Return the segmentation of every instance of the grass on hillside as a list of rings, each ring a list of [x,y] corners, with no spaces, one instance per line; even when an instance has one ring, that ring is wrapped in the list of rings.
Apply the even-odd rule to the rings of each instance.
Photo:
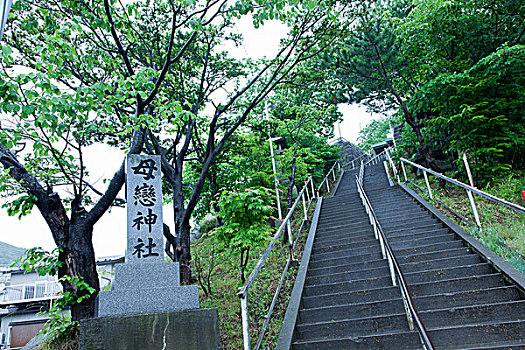
[[[195,256],[199,256],[199,264],[203,266],[209,271],[211,260],[214,260],[215,267],[211,281],[211,288],[212,292],[210,296],[205,295],[203,288],[199,286],[201,308],[218,308],[219,312],[221,343],[222,349],[243,349],[243,336],[241,324],[241,318],[240,299],[237,294],[238,290],[241,285],[237,262],[234,257],[225,249],[217,251],[214,235],[208,235],[193,243],[192,248]],[[279,242],[273,248],[264,266],[248,293],[248,303],[250,319],[250,330],[252,346],[256,343],[272,300],[288,258],[289,252],[286,244],[284,245]],[[281,290],[262,343],[262,348],[273,348],[278,337],[297,271],[297,267],[290,267]],[[294,259],[300,261],[310,225],[306,224],[303,228],[294,252]],[[246,274],[247,278],[267,246],[263,246],[254,250]],[[295,236],[301,223],[301,219],[296,219],[293,225],[293,231]],[[269,238],[273,235],[275,231],[269,232]],[[310,211],[314,210],[315,201]],[[206,277],[201,274],[200,278]]]
[[[429,180],[433,196],[462,216],[469,220],[469,224],[452,214],[446,208],[435,201],[430,201],[425,182],[423,178],[417,179],[412,174],[408,174],[408,166],[406,175],[421,188],[422,192],[410,183],[407,184],[417,191],[434,205],[443,213],[460,225],[467,232],[473,236],[477,237],[479,241],[511,264],[518,270],[525,274],[525,214],[521,214],[475,194],[474,199],[482,227],[481,233],[477,228],[472,210],[465,190],[454,185],[447,183],[444,189],[440,188],[438,178],[429,174]],[[521,172],[497,181],[492,185],[482,190],[513,203],[525,206],[521,191],[525,189],[525,173]]]
[[[212,270],[211,287],[213,293],[209,296],[205,295],[203,287],[199,284],[200,300],[200,308],[218,308],[219,313],[221,344],[222,349],[243,349],[243,338],[240,299],[237,294],[238,290],[241,285],[237,266],[238,262],[226,249],[218,250],[215,239],[212,234],[208,234],[192,244],[192,248],[194,259],[194,270],[201,270],[200,281],[205,283],[207,277]],[[249,308],[251,343],[253,349],[256,345],[268,311],[289,255],[287,245],[279,242],[275,246],[248,293],[248,304]],[[274,310],[262,341],[261,349],[273,349],[277,341],[297,272],[298,266],[289,268]],[[302,230],[294,252],[294,259],[300,263],[310,224],[305,224]],[[294,213],[292,228],[294,238],[296,237],[303,218],[302,204],[299,204]],[[246,274],[246,279],[266,248],[266,246],[254,249]],[[316,203],[314,200],[309,208],[308,219],[312,218]],[[333,191],[335,182],[330,179],[330,187]],[[268,233],[269,237],[274,236],[275,230]]]

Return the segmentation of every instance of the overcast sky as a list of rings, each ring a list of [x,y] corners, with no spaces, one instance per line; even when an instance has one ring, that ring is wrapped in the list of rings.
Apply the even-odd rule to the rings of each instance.
[[[9,217],[4,209],[0,209],[0,241],[20,247],[29,248],[37,246],[50,250],[55,247],[51,234],[44,220],[36,208],[34,212],[20,220],[16,217]],[[97,258],[124,254],[126,242],[126,217],[124,208],[113,208],[110,213],[106,213],[95,226],[94,231],[93,242]],[[277,52],[279,40],[287,28],[278,22],[270,22],[258,29],[253,28],[250,19],[244,19],[239,26],[239,30],[246,38],[244,45],[233,52],[239,57],[261,58],[266,55],[271,56]],[[111,177],[123,161],[123,154],[118,150],[99,145],[94,145],[85,154],[85,166],[90,169],[91,179],[99,179]],[[370,122],[374,116],[366,112],[365,107],[353,105],[341,105],[340,110],[344,116],[344,121],[340,124],[341,136],[352,142],[356,141],[360,129]],[[164,211],[164,222],[172,226],[172,211],[168,206]],[[94,186],[99,189],[105,189],[100,179]],[[339,137],[339,126],[336,126],[336,137]]]

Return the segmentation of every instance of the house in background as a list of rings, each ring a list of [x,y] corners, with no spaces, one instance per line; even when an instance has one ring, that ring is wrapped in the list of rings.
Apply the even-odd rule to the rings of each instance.
[[[59,297],[62,287],[55,276],[39,276],[36,272],[26,273],[23,269],[11,268],[0,268],[0,349],[20,349],[28,342],[41,330],[49,318],[40,312],[48,310],[54,301]],[[106,257],[97,261],[97,268],[101,289],[109,287],[113,278],[115,264],[124,262],[124,257]]]
[[[1,319],[0,330],[0,349],[17,349],[22,347],[40,331],[48,318],[39,312],[43,310],[48,310],[54,299],[58,298],[58,294],[62,289],[55,277],[49,276],[40,276],[34,272],[26,274],[24,270],[18,269],[4,269],[0,271],[0,315]]]

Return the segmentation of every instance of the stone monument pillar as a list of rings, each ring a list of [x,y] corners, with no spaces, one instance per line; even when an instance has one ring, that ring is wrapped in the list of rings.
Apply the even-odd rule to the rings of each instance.
[[[98,317],[146,314],[199,308],[198,291],[198,286],[180,286],[179,269],[179,263],[164,263],[163,236],[161,174],[160,156],[140,155],[128,155],[126,169],[127,229],[127,248],[124,263],[115,265],[115,277],[111,287],[111,291],[100,292],[98,298]]]

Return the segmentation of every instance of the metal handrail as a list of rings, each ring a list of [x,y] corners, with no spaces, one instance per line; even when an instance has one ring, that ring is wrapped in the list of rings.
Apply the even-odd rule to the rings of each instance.
[[[335,162],[323,180],[323,182],[317,188],[312,177],[307,180],[298,195],[294,203],[275,234],[272,240],[262,255],[243,286],[239,288],[238,294],[241,304],[241,311],[244,349],[247,350],[251,349],[250,338],[248,300],[247,302],[248,292],[269,256],[273,248],[283,233],[286,227],[288,234],[290,254],[288,258],[279,283],[275,292],[263,325],[263,327],[259,335],[255,349],[260,349],[264,335],[275,306],[287,272],[293,261],[293,252],[300,236],[298,234],[295,241],[292,236],[291,226],[290,222],[293,214],[302,199],[304,219],[298,232],[301,232],[304,225],[308,218],[308,211],[314,199],[319,196],[319,191],[325,182],[329,193],[330,189],[328,182],[331,173],[335,182],[336,176],[335,167],[341,172],[342,168],[339,162]],[[306,204],[305,194],[308,199],[308,204]],[[311,196],[309,192],[309,187],[311,190]]]
[[[320,191],[323,185],[326,184],[328,194],[330,191],[330,187],[328,181],[327,181],[330,174],[332,174],[335,182],[336,175],[335,177],[335,169],[336,165],[338,167],[338,171],[340,171],[342,168],[339,162],[340,161],[336,161],[328,172],[327,174],[322,181],[317,189],[317,196],[319,196]]]
[[[386,150],[388,149],[385,149],[379,154],[369,160],[365,163],[363,164],[366,166],[371,163],[372,163],[376,164],[380,157],[385,156]]]
[[[400,180],[400,179],[397,168],[394,163],[391,157],[390,152],[395,148],[391,147],[393,148],[388,147],[390,148],[385,149],[387,158],[393,170],[393,173],[399,184]]]
[[[364,170],[365,168],[363,160],[361,160],[361,163],[359,173],[359,179],[362,183],[363,182],[364,174]]]
[[[466,190],[479,195],[488,199],[489,200],[521,213],[525,214],[525,207],[512,203],[500,198],[483,191],[454,179],[448,177],[442,174],[436,172],[432,170],[410,161],[404,158],[400,158],[400,161],[411,165],[422,170],[424,173],[427,183],[427,187],[429,187],[428,180],[426,177],[426,172],[442,179]],[[406,170],[403,169],[406,178]],[[430,194],[430,195],[432,199],[432,195]]]
[[[359,193],[368,214],[376,236],[380,243],[383,257],[388,259],[392,281],[394,286],[396,285],[396,274],[403,300],[410,330],[414,330],[414,320],[422,342],[426,350],[434,350],[434,347],[429,337],[425,327],[418,314],[408,289],[408,285],[403,274],[399,263],[396,258],[378,219],[358,177],[356,175],[356,181]]]
[[[349,161],[344,164],[344,166],[349,165],[347,164],[352,164],[352,169],[355,169],[354,162],[366,156],[370,157],[370,154],[366,153],[363,153],[362,155]]]
[[[257,264],[243,286],[240,287],[238,295],[245,295],[253,283],[259,271],[269,255],[270,252],[273,247],[278,241],[281,235],[286,227],[294,212],[294,211],[304,194],[304,192],[308,190],[307,188],[310,181],[313,182],[313,178],[311,176],[307,182],[306,182],[288,213],[279,227],[268,247],[259,260]],[[314,198],[312,197],[310,201]]]

